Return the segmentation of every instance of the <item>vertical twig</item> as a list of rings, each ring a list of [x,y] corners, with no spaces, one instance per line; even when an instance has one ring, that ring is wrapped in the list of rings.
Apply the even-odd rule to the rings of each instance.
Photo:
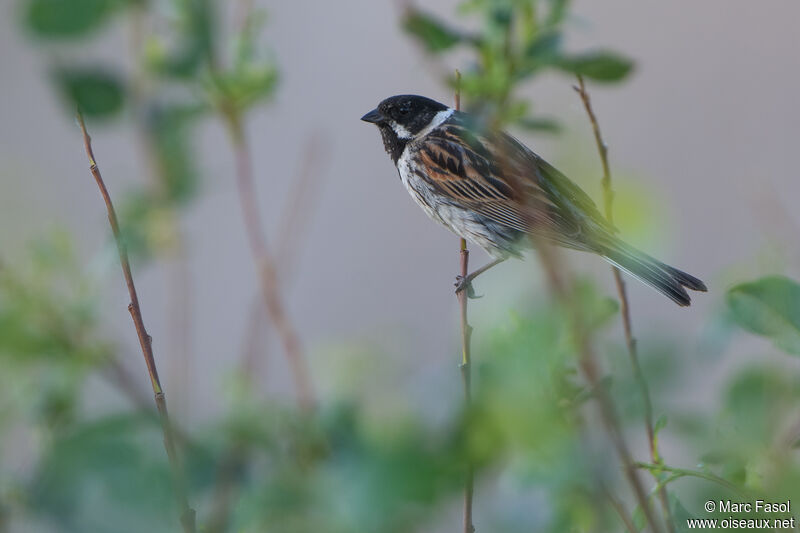
[[[246,229],[251,249],[259,276],[262,294],[267,312],[278,334],[288,361],[299,405],[306,410],[311,409],[315,402],[314,394],[305,358],[303,354],[299,337],[294,326],[287,315],[279,289],[277,266],[267,246],[266,237],[263,232],[260,212],[257,202],[251,163],[251,155],[241,120],[237,113],[233,111],[225,114],[231,133],[231,140],[235,153],[237,187]]]
[[[128,309],[133,320],[148,371],[160,420],[177,499],[181,512],[180,520],[185,533],[194,533],[196,529],[195,524],[195,513],[188,503],[184,474],[175,443],[174,433],[168,414],[166,399],[159,379],[152,348],[152,340],[145,328],[133,279],[127,250],[119,226],[118,219],[109,194],[95,159],[90,139],[82,115],[78,110],[77,117],[83,137],[85,149],[90,165],[90,171],[97,184],[106,206],[110,225],[118,250],[120,261],[130,298]]]
[[[620,302],[622,321],[627,348],[635,379],[639,388],[644,410],[644,418],[651,459],[655,463],[661,462],[655,443],[654,425],[653,421],[652,404],[648,385],[640,365],[636,340],[633,333],[629,302],[625,284],[620,271],[615,265],[611,268]],[[590,121],[594,135],[603,170],[602,184],[605,216],[609,223],[613,227],[613,204],[614,194],[611,183],[611,174],[608,159],[608,148],[603,139],[597,118],[592,107],[590,97],[586,89],[583,77],[578,75],[578,85],[574,87],[582,101]],[[674,527],[665,488],[661,486],[659,490],[659,497],[669,531],[674,533]]]
[[[465,404],[469,411],[471,403],[471,342],[472,328],[468,322],[468,289],[458,291],[458,299],[460,307],[462,346],[462,358],[459,366],[461,373],[465,398]],[[472,519],[472,512],[474,488],[474,467],[470,459],[467,460],[464,499],[463,527],[464,533],[473,533],[475,530]],[[468,275],[469,252],[466,239],[460,238],[460,275],[465,279]],[[455,110],[461,110],[461,94],[460,89],[461,73],[456,69]]]

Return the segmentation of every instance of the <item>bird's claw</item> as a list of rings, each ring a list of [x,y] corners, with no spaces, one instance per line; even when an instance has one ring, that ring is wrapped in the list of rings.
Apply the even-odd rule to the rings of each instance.
[[[466,294],[468,299],[478,299],[483,297],[481,296],[477,296],[474,291],[471,281],[468,277],[458,275],[454,284],[456,288],[455,293],[458,294],[466,289]]]

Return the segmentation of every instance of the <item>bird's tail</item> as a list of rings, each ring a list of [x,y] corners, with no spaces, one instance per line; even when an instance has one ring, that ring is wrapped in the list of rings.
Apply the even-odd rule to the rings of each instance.
[[[696,291],[706,292],[707,288],[702,281],[682,271],[663,263],[631,246],[614,236],[606,235],[597,244],[597,252],[612,264],[665,295],[681,306],[689,306],[691,301],[687,288]]]

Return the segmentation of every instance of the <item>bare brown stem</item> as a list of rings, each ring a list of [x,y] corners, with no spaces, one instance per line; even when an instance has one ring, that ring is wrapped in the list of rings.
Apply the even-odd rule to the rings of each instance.
[[[294,383],[298,403],[304,410],[310,410],[315,402],[314,394],[306,362],[298,335],[294,326],[287,315],[279,289],[276,264],[268,249],[256,196],[249,147],[240,118],[234,112],[226,115],[230,129],[233,147],[235,152],[237,184],[242,212],[251,250],[259,276],[262,295],[267,312],[281,341]]]
[[[639,361],[637,345],[633,332],[630,307],[625,284],[620,271],[615,265],[611,268],[620,302],[621,314],[625,338],[631,364],[636,382],[640,391],[644,412],[644,419],[648,441],[651,460],[655,463],[661,462],[655,442],[652,402],[648,385]],[[613,204],[614,194],[611,182],[611,175],[608,157],[608,148],[603,139],[599,124],[591,103],[591,99],[586,87],[582,76],[578,76],[578,85],[574,87],[582,102],[589,118],[592,128],[601,162],[603,172],[602,183],[605,217],[613,227]],[[674,526],[665,488],[663,486],[658,491],[662,509],[667,523],[668,531],[674,533]]]
[[[118,219],[111,199],[94,156],[90,137],[87,131],[82,115],[79,110],[77,117],[83,137],[85,149],[90,165],[90,171],[97,184],[106,206],[109,221],[118,250],[120,261],[130,298],[128,309],[133,320],[150,378],[164,438],[164,443],[167,454],[176,495],[181,512],[180,520],[185,533],[194,533],[196,529],[195,522],[195,512],[188,504],[183,468],[175,444],[174,432],[169,418],[165,395],[159,379],[152,348],[152,339],[146,331],[142,316],[137,293],[132,275],[127,249],[120,231]]]
[[[460,290],[457,295],[460,307],[462,343],[462,358],[460,368],[467,410],[471,407],[471,342],[472,328],[468,322],[468,290]],[[472,513],[474,490],[474,468],[469,458],[466,473],[464,497],[464,510],[463,521],[464,533],[473,533],[475,529],[472,520]],[[462,277],[466,277],[468,273],[468,266],[469,252],[466,241],[463,237],[460,241],[460,271]]]
[[[468,290],[459,290],[457,296],[460,307],[462,346],[462,358],[459,366],[461,373],[466,406],[469,410],[471,403],[471,342],[472,328],[468,322]],[[475,530],[472,519],[472,515],[474,488],[474,467],[471,460],[467,460],[464,499],[463,528],[464,533],[473,533]],[[469,253],[466,240],[461,237],[459,246],[460,266],[460,276],[466,279],[469,274]],[[461,110],[461,94],[460,89],[461,73],[456,69],[455,110]]]

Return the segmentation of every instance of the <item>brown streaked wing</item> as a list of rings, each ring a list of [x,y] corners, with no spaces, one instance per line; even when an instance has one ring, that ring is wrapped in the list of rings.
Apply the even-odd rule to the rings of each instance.
[[[580,227],[573,219],[565,217],[563,210],[540,184],[542,176],[536,162],[536,155],[507,135],[489,136],[476,134],[460,123],[455,122],[446,124],[429,134],[422,143],[419,150],[420,163],[427,169],[430,182],[441,194],[495,222],[522,232],[539,234],[566,246],[575,247],[579,242]],[[498,164],[497,159],[505,161],[503,165]],[[495,154],[506,154],[502,158]],[[523,213],[527,208],[528,216]]]

